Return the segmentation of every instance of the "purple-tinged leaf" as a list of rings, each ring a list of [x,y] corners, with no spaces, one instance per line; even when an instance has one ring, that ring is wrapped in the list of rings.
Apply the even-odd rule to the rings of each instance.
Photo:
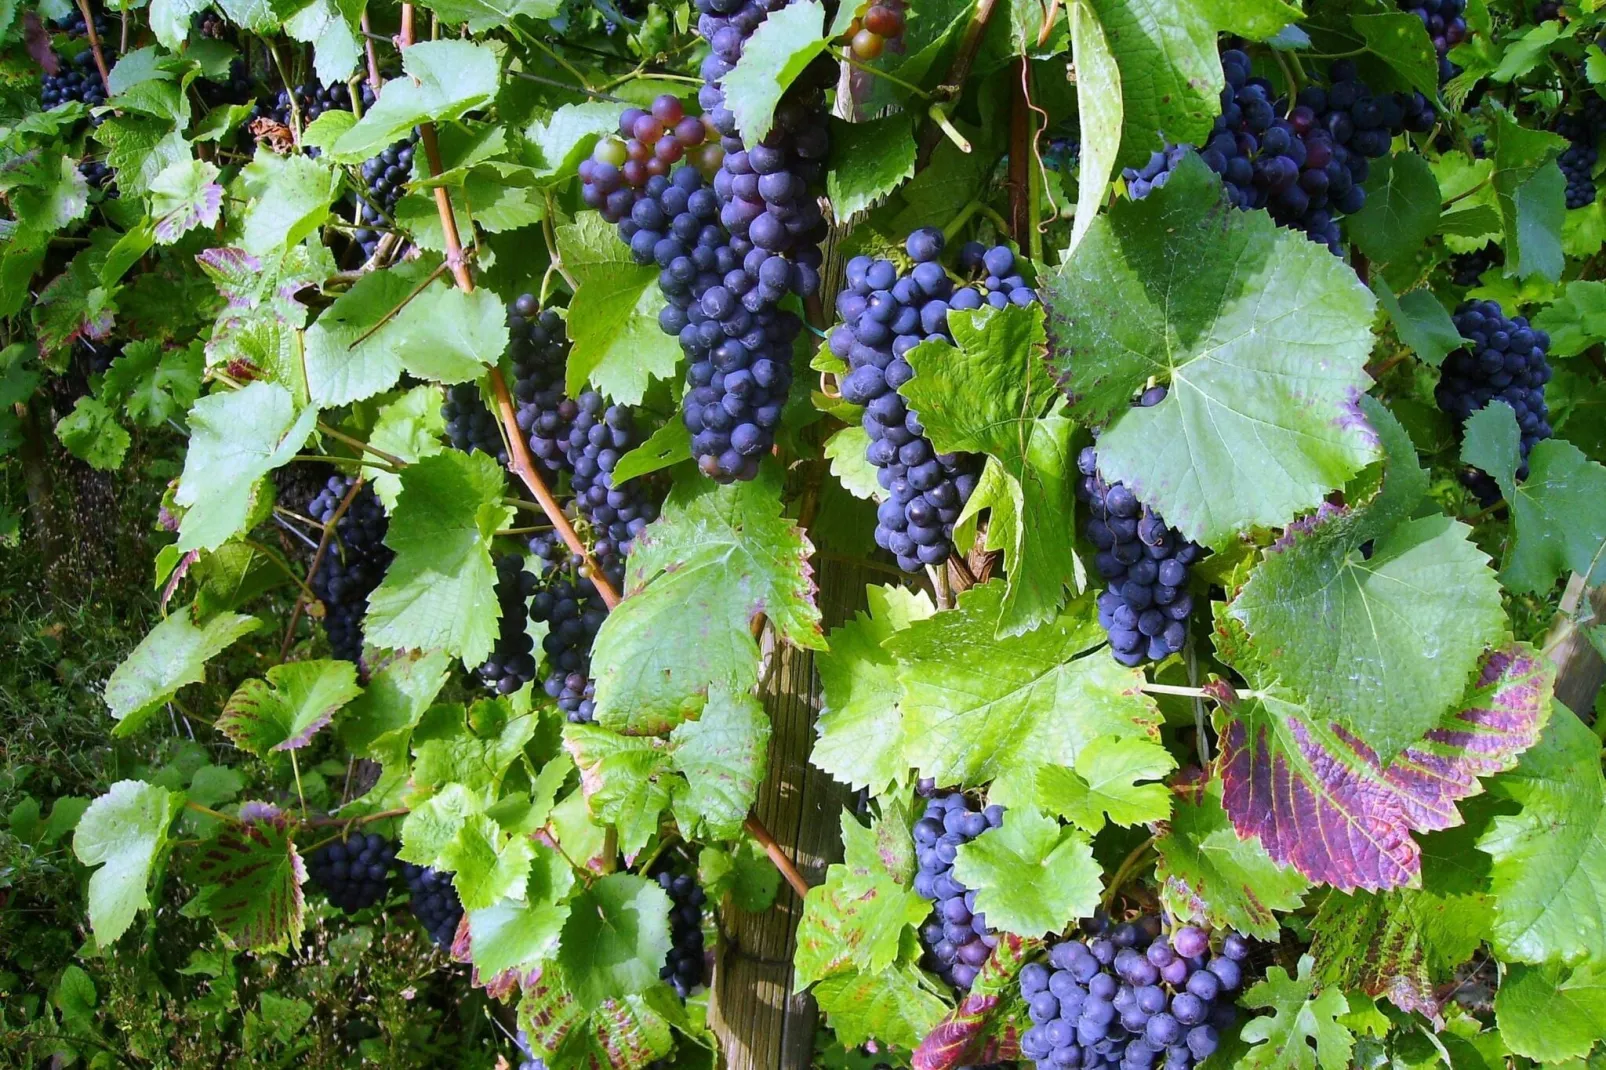
[[[585,1011],[564,984],[561,970],[550,964],[538,970],[522,985],[522,995],[517,1014],[519,1026],[526,1031],[529,1041],[539,1054],[552,1054],[586,1016]]]
[[[228,310],[241,311],[254,307],[260,297],[260,283],[263,266],[261,259],[239,248],[225,247],[206,250],[196,255],[196,260],[205,274],[212,279],[219,292],[226,300]]]
[[[1010,1005],[1010,996],[1020,970],[1027,957],[1040,946],[1041,941],[999,932],[997,945],[977,976],[970,991],[962,998],[957,1007],[922,1040],[912,1057],[913,1070],[955,1070],[963,1066],[1020,1058],[1019,1037],[1025,1026],[1013,1017],[999,1023],[998,1014]]]
[[[283,813],[255,810],[250,803],[241,811],[255,816],[222,827],[216,839],[207,844],[192,865],[192,877],[213,889],[208,899],[211,914],[220,931],[234,947],[250,950],[281,949],[289,945],[298,945],[304,922],[303,884],[308,876],[291,834],[291,824]]]
[[[1410,834],[1459,825],[1456,801],[1482,791],[1478,778],[1507,769],[1537,740],[1549,711],[1555,666],[1531,648],[1516,644],[1485,655],[1477,685],[1464,708],[1452,713],[1384,768],[1367,745],[1337,724],[1317,722],[1306,708],[1273,694],[1224,704],[1219,717],[1222,747],[1218,767],[1224,783],[1224,804],[1240,837],[1257,836],[1274,861],[1293,865],[1309,878],[1350,892],[1359,887],[1375,891],[1416,883],[1420,869],[1420,850]]]
[[[605,999],[588,1015],[567,989],[562,971],[550,966],[532,973],[532,979],[525,983],[518,1011],[518,1025],[525,1030],[535,1055],[549,1059],[558,1056],[561,1065],[594,1070],[632,1070],[666,1054],[673,1044],[669,1023],[653,1010],[644,996]]]
[[[234,691],[215,725],[240,748],[263,758],[272,751],[296,750],[307,746],[314,735],[331,721],[336,711],[361,693],[354,666],[345,661],[323,660],[278,665],[267,673],[267,679],[251,679]]]

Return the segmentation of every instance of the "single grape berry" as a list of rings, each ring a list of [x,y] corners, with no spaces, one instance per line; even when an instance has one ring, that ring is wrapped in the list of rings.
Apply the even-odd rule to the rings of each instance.
[[[312,881],[324,890],[331,903],[350,914],[384,900],[398,845],[374,832],[323,845],[310,854],[307,861],[308,874]]]

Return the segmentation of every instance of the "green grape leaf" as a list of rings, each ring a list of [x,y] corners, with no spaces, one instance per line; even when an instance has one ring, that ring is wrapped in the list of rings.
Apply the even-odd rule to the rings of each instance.
[[[313,0],[284,20],[284,31],[294,40],[313,45],[313,72],[321,83],[333,84],[347,81],[357,69],[362,54],[357,35],[356,11],[348,15],[351,5],[334,0]]]
[[[690,433],[683,420],[668,420],[645,441],[619,459],[612,474],[613,483],[617,486],[637,477],[659,471],[690,458]]]
[[[1550,337],[1549,355],[1553,358],[1577,356],[1593,345],[1606,341],[1606,282],[1575,280],[1565,284],[1561,297],[1534,316],[1532,325],[1547,332]]]
[[[1361,36],[1370,52],[1380,57],[1404,78],[1412,88],[1420,91],[1431,100],[1438,96],[1440,84],[1438,54],[1422,20],[1410,11],[1390,11],[1378,13],[1355,14],[1351,20],[1353,27]],[[1436,198],[1433,212],[1437,216],[1437,202]]]
[[[327,160],[314,160],[302,155],[278,156],[260,147],[255,157],[240,173],[239,183],[250,202],[243,216],[244,230],[240,243],[248,253],[263,256],[298,245],[303,239],[317,231],[328,218],[330,204],[340,193],[342,178]]]
[[[1074,770],[1054,765],[1038,766],[1036,774],[1037,798],[1033,805],[1070,821],[1091,834],[1101,831],[1106,821],[1127,827],[1165,819],[1171,812],[1171,793],[1163,783],[1155,783],[1177,767],[1175,759],[1161,745],[1147,739],[1104,736],[1093,740],[1077,754]],[[1004,802],[990,795],[988,800]]]
[[[1253,1018],[1242,1027],[1242,1038],[1254,1045],[1238,1065],[1253,1070],[1260,1068],[1283,1070],[1343,1070],[1348,1067],[1354,1040],[1349,1031],[1336,1020],[1349,1009],[1343,994],[1332,987],[1315,996],[1314,959],[1306,954],[1299,962],[1297,979],[1279,965],[1268,969],[1266,979],[1255,985],[1239,1000],[1244,1007],[1273,1010],[1273,1015]]]
[[[407,77],[390,80],[380,98],[358,123],[342,134],[326,154],[341,163],[359,163],[407,135],[413,127],[429,120],[446,124],[490,103],[499,92],[502,46],[500,42],[481,44],[464,40],[444,39],[417,43],[402,51],[402,66]]]
[[[383,406],[368,438],[369,445],[409,464],[444,451],[445,422],[439,390],[430,385],[421,385]],[[394,511],[401,486],[401,474],[388,466],[383,469],[366,464],[361,472],[389,511]]]
[[[74,854],[83,865],[97,869],[89,881],[88,912],[97,945],[108,948],[126,931],[138,911],[151,905],[146,888],[152,867],[167,845],[169,825],[183,806],[183,795],[137,780],[121,780],[93,802],[78,821],[73,840]]]
[[[433,795],[412,807],[403,822],[402,833],[403,844],[397,855],[401,860],[423,866],[434,867],[471,817],[484,812],[485,806],[481,798],[462,784],[446,784]]]
[[[468,911],[473,964],[482,977],[491,977],[508,970],[524,970],[552,959],[558,948],[558,939],[569,914],[569,905],[563,902],[575,884],[574,871],[556,850],[544,844],[534,843],[522,899],[504,899],[487,907]]]
[[[391,518],[384,543],[397,552],[379,587],[369,596],[365,640],[377,647],[395,649],[443,649],[472,666],[484,660],[495,644],[498,622],[494,590],[495,574],[489,551],[493,533],[511,523],[513,509],[501,503],[505,487],[504,473],[493,459],[483,454],[448,451],[413,463],[402,474],[396,510]]]
[[[1077,177],[1079,194],[1068,248],[1074,250],[1087,233],[1105,196],[1120,152],[1125,113],[1120,70],[1109,35],[1101,24],[1093,0],[1073,0],[1068,6],[1069,26],[1074,68],[1077,73],[1080,162]]]
[[[1373,290],[1393,325],[1401,343],[1413,350],[1421,361],[1432,367],[1438,367],[1448,353],[1463,345],[1449,313],[1437,297],[1428,289],[1417,289],[1395,297],[1382,271],[1373,275]]]
[[[838,1042],[849,1047],[860,1046],[872,1040],[910,1050],[941,1021],[948,1009],[946,1003],[932,991],[929,982],[914,962],[896,964],[884,970],[874,972],[847,970],[823,979],[814,985],[812,993]]]
[[[1474,413],[1466,425],[1461,459],[1493,475],[1513,513],[1513,530],[1502,561],[1501,579],[1511,591],[1541,594],[1550,590],[1563,573],[1576,572],[1595,585],[1606,575],[1606,469],[1567,441],[1553,438],[1536,443],[1528,458],[1529,474],[1520,485],[1514,478],[1520,455],[1520,432],[1513,409],[1500,399]]]
[[[195,227],[214,227],[221,213],[224,191],[215,181],[219,173],[216,167],[204,161],[192,160],[170,166],[157,175],[150,185],[150,212],[155,221],[153,236],[159,244],[171,244]]]
[[[600,138],[616,133],[620,122],[620,110],[617,104],[603,101],[586,101],[563,105],[550,115],[539,118],[526,129],[525,136],[530,145],[538,151],[540,160],[537,173],[554,181],[567,180],[575,175],[581,162]]]
[[[1357,407],[1370,380],[1363,367],[1371,349],[1375,300],[1345,264],[1305,237],[1275,226],[1265,214],[1233,210],[1221,196],[1219,179],[1190,154],[1163,187],[1141,201],[1118,202],[1099,219],[1059,273],[1045,282],[1051,366],[1082,421],[1111,422],[1099,440],[1099,466],[1106,479],[1122,482],[1188,539],[1219,547],[1250,526],[1280,526],[1322,499],[1376,456],[1373,438]],[[1169,384],[1169,394],[1156,406],[1132,409],[1129,402],[1153,375]]]
[[[825,883],[809,888],[798,927],[794,960],[795,984],[799,989],[846,971],[860,970],[878,976],[898,959],[905,929],[924,920],[931,912],[931,904],[901,880],[902,874],[891,871],[885,860],[873,851],[858,851],[846,861],[827,867]],[[880,820],[866,830],[845,810],[840,817],[844,842],[859,842],[879,830]]]
[[[916,374],[900,388],[938,451],[984,452],[997,461],[1002,478],[996,485],[1016,522],[1005,553],[1010,582],[998,626],[1000,635],[1018,635],[1054,620],[1068,589],[1079,589],[1074,548],[1074,485],[1079,478],[1070,444],[1075,425],[1052,412],[1062,403],[1041,358],[1045,339],[1042,309],[1012,307],[949,315],[955,346],[932,338],[905,354]],[[975,495],[967,509],[973,513],[979,506]]]
[[[987,830],[971,842],[959,847],[954,865],[954,878],[976,893],[976,912],[986,915],[989,927],[1023,936],[1041,936],[1064,929],[1077,918],[1090,916],[1099,905],[1101,868],[1094,859],[1087,835],[1075,829],[1060,826],[1055,819],[1028,809],[1009,809],[1000,827]]]
[[[114,670],[105,687],[104,699],[112,717],[118,722],[113,735],[125,736],[141,728],[154,713],[187,684],[203,682],[205,663],[244,635],[256,630],[263,623],[255,617],[223,612],[196,624],[192,608],[184,608],[163,619]]]
[[[766,613],[779,638],[800,648],[819,649],[825,645],[814,600],[809,540],[781,513],[776,473],[769,469],[753,481],[714,487],[699,475],[676,487],[659,518],[636,541],[628,562],[627,597],[606,619],[593,645],[592,675],[598,724],[634,733],[659,733],[673,727],[701,708],[712,686],[723,685],[735,694],[747,691],[757,682],[758,650],[750,628],[753,615]]]
[[[1560,276],[1565,259],[1560,238],[1565,211],[1565,181],[1554,161],[1568,143],[1558,135],[1520,126],[1510,113],[1496,104],[1490,129],[1491,154],[1495,163],[1492,182],[1503,231],[1502,245],[1506,254],[1505,275],[1518,280],[1536,274],[1553,281]]]
[[[900,587],[870,585],[867,589],[869,612],[861,611],[830,634],[828,648],[815,657],[821,683],[821,709],[816,727],[818,734],[810,759],[814,765],[856,789],[868,787],[877,796],[907,775],[900,705],[902,693],[895,660],[881,648],[884,641],[913,622],[931,617],[936,610],[928,595]]]
[[[739,132],[746,144],[755,144],[763,140],[771,130],[775,108],[785,91],[828,46],[824,31],[826,20],[824,7],[816,0],[796,0],[767,17],[746,40],[738,64],[721,80],[727,106],[734,115]]]
[[[264,759],[270,752],[300,749],[308,746],[318,731],[331,722],[336,712],[361,693],[354,664],[345,661],[328,659],[284,664],[268,670],[265,679],[251,679],[242,684],[229,699],[214,725],[238,747]]]
[[[100,400],[87,395],[78,399],[72,411],[57,422],[55,429],[56,437],[70,453],[97,470],[108,471],[119,468],[131,442],[130,434],[116,421],[115,414]]]
[[[258,480],[293,457],[311,434],[318,415],[316,408],[297,409],[289,391],[276,384],[258,381],[236,390],[216,392],[198,400],[189,412],[190,443],[174,500],[187,509],[180,523],[178,549],[215,550],[246,525],[256,496]]]
[[[1538,744],[1524,754],[1517,767],[1490,782],[1492,793],[1522,805],[1518,814],[1497,816],[1476,846],[1493,859],[1492,892],[1496,903],[1491,943],[1504,962],[1565,963],[1606,960],[1606,781],[1599,762],[1600,741],[1568,710],[1558,707]]]
[[[492,817],[481,813],[468,815],[452,840],[443,847],[438,857],[440,868],[452,871],[454,886],[466,910],[484,909],[504,899],[523,899],[526,894],[526,882],[534,856],[533,842],[523,834],[506,835]]]
[[[1155,845],[1159,858],[1156,869],[1162,903],[1176,918],[1232,929],[1262,939],[1275,940],[1280,925],[1275,912],[1297,910],[1310,883],[1295,867],[1278,865],[1255,838],[1239,838],[1222,804],[1222,783],[1213,778],[1191,794],[1180,794],[1174,801],[1170,823]]]
[[[95,140],[106,146],[105,164],[116,173],[119,193],[124,197],[143,196],[153,180],[169,166],[192,158],[193,154],[183,135],[167,120],[131,114],[106,117],[93,132]]]
[[[883,647],[897,659],[902,686],[906,761],[941,784],[982,784],[1026,761],[1074,766],[1081,750],[1103,735],[1157,738],[1159,715],[1156,705],[1140,690],[1142,672],[1120,666],[1101,649],[1105,637],[1095,618],[1090,597],[1076,599],[1059,619],[1022,636],[1001,638],[995,635],[1003,599],[1003,584],[997,581],[966,590],[955,609],[915,622],[883,641]]]
[[[769,909],[775,902],[781,878],[779,872],[760,846],[751,839],[744,839],[728,852],[722,848],[704,845],[698,856],[698,882],[704,889],[710,901],[718,902],[728,893],[735,904],[743,910],[756,913]]]
[[[347,705],[339,727],[342,740],[359,756],[377,759],[389,752],[389,743],[407,738],[445,685],[450,671],[450,658],[439,650],[425,654],[392,658],[370,676],[367,688]]]
[[[299,946],[304,920],[304,900],[301,886],[307,878],[305,866],[292,838],[292,823],[287,815],[266,804],[249,804],[257,813],[238,824],[222,825],[215,839],[204,845],[191,866],[191,876],[210,889],[205,893],[208,909],[220,931],[234,948],[257,951]]]
[[[575,897],[562,932],[558,958],[572,994],[586,1009],[595,1009],[620,993],[638,993],[658,981],[660,968],[671,947],[669,931],[670,899],[655,881],[631,874],[618,873],[601,877]]]
[[[108,402],[121,401],[130,417],[139,425],[148,428],[159,427],[187,410],[198,399],[201,382],[203,353],[197,344],[181,349],[164,349],[159,342],[142,340],[128,343],[106,373],[99,396]]]
[[[760,701],[748,692],[734,694],[716,685],[711,689],[708,702],[696,719],[683,722],[671,734],[673,767],[685,777],[689,789],[676,799],[675,808],[680,828],[689,835],[722,840],[738,839],[744,822],[755,801],[759,784],[764,778],[772,725]]]
[[[870,442],[868,435],[861,426],[851,425],[838,430],[825,443],[823,454],[830,461],[831,471],[843,488],[856,497],[868,501],[879,501],[885,494],[877,481],[875,468],[868,461],[865,452]]]
[[[510,24],[515,18],[547,19],[557,14],[562,7],[558,0],[475,0],[433,0],[426,4],[446,24],[465,24],[472,33],[480,33]]]
[[[57,232],[84,217],[88,210],[88,185],[71,156],[63,156],[53,162],[38,160],[28,165],[25,173],[35,180],[19,183],[9,191],[17,227],[10,240],[25,248],[46,242]]]
[[[831,121],[831,153],[827,175],[827,190],[835,217],[845,220],[878,204],[915,173],[916,145],[907,114],[893,114],[882,118],[858,123],[847,123],[833,117]]]
[[[1584,965],[1569,969],[1559,966],[1533,966],[1517,963],[1508,967],[1495,998],[1495,1013],[1501,1037],[1514,1053],[1549,1064],[1586,1057],[1606,1033],[1606,969],[1596,965]]]
[[[565,745],[580,770],[582,787],[589,811],[595,819],[618,827],[621,848],[628,852],[643,848],[657,830],[659,814],[669,805],[673,780],[669,748],[663,739],[627,735],[592,725],[568,725],[564,731]]]
[[[605,999],[589,1012],[567,987],[561,970],[542,970],[535,976],[523,979],[520,986],[524,994],[519,1009],[519,1024],[526,1030],[534,1055],[550,1059],[555,1066],[614,1067],[644,1067],[671,1051],[673,1042],[670,1024],[659,1010],[668,1010],[656,992]],[[675,1016],[685,1025],[684,1013],[677,1008]]]
[[[588,381],[607,397],[624,404],[638,404],[653,380],[672,376],[682,355],[678,341],[659,328],[658,313],[664,302],[657,286],[659,268],[636,265],[627,247],[598,213],[584,212],[573,223],[558,227],[559,253],[579,286],[569,306],[568,331],[573,344],[567,363],[567,393],[578,396]]]
[[[1420,155],[1406,150],[1373,162],[1365,186],[1367,197],[1362,210],[1345,218],[1345,234],[1370,258],[1379,264],[1410,260],[1436,231],[1440,217],[1441,194],[1433,171]],[[1426,39],[1420,20],[1415,20],[1416,31]],[[1400,17],[1414,21],[1416,16],[1401,12]],[[1391,17],[1385,16],[1358,16],[1362,18]]]

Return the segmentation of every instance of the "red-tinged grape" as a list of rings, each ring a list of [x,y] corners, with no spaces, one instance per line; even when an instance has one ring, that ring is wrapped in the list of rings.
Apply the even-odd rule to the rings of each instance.
[[[671,165],[679,161],[684,153],[684,149],[678,139],[673,137],[663,137],[654,145],[654,154],[657,159]]]
[[[660,158],[654,157],[647,160],[645,166],[646,173],[649,177],[660,176],[666,176],[670,165]]]
[[[639,139],[631,138],[624,143],[627,157],[630,160],[644,163],[651,155],[651,148]]]
[[[884,39],[865,28],[852,35],[851,48],[855,56],[862,60],[874,60],[880,56],[884,47]]]
[[[663,134],[665,125],[652,115],[648,114],[642,116],[635,121],[632,128],[632,135],[638,141],[649,146],[656,142]]]
[[[684,148],[692,148],[702,144],[706,139],[706,131],[701,118],[687,116],[679,120],[674,127],[674,135]]]
[[[893,8],[878,4],[870,7],[864,18],[864,28],[884,38],[895,38],[902,33],[904,26],[902,14]]]
[[[651,108],[652,115],[665,127],[672,127],[679,123],[685,114],[683,105],[680,99],[672,95],[666,94],[660,96],[653,101]]]
[[[634,128],[637,121],[649,113],[639,108],[631,107],[624,110],[621,114],[618,129],[621,136],[627,138],[634,136]]]
[[[634,189],[640,189],[645,183],[649,175],[647,164],[637,159],[629,159],[620,170],[625,183]]]

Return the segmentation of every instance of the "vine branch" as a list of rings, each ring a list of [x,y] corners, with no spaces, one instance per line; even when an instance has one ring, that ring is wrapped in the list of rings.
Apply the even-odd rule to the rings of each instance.
[[[772,862],[801,900],[808,894],[809,886],[791,860],[756,815],[750,813],[744,823],[745,830],[761,845]]]
[[[109,72],[91,11],[87,0],[77,0],[77,7],[85,21],[87,36],[102,84],[108,98],[112,96],[109,81]],[[126,27],[126,12],[124,26]]]

